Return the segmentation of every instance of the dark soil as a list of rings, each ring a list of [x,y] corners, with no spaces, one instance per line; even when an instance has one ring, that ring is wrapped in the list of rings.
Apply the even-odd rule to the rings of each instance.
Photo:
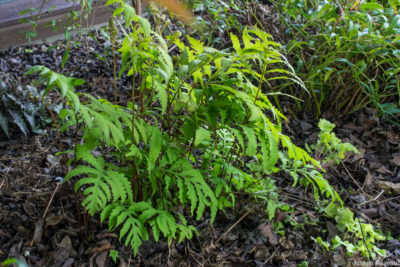
[[[163,240],[158,243],[149,240],[143,244],[137,257],[126,247],[119,244],[117,235],[107,229],[106,225],[100,225],[98,217],[90,217],[81,209],[82,196],[73,192],[73,184],[60,182],[68,171],[55,153],[60,152],[56,131],[50,125],[45,135],[22,137],[15,128],[12,141],[3,136],[0,147],[0,261],[14,256],[30,266],[228,266],[296,266],[305,260],[312,266],[344,265],[368,260],[359,256],[347,257],[343,251],[326,252],[310,238],[320,236],[325,240],[335,234],[334,222],[316,212],[312,194],[300,187],[292,187],[292,180],[284,175],[275,177],[279,188],[281,200],[294,208],[295,212],[288,214],[279,210],[274,221],[283,223],[284,237],[274,232],[271,222],[267,220],[266,207],[256,204],[246,197],[238,197],[237,208],[219,213],[215,223],[211,225],[209,220],[193,221],[199,231],[199,236],[179,244]],[[355,145],[360,151],[360,155],[350,155],[341,165],[328,167],[325,176],[341,195],[347,206],[360,217],[391,232],[393,239],[379,244],[388,251],[388,257],[382,261],[400,265],[400,165],[400,132],[398,128],[377,117],[373,110],[365,110],[344,118],[328,115],[327,119],[336,124],[336,133],[340,138]],[[79,89],[103,98],[112,99],[112,65],[107,40],[96,33],[98,38],[96,42],[89,38],[81,39],[82,45],[72,50],[65,68],[60,67],[64,50],[60,47],[47,51],[52,44],[19,47],[0,52],[0,78],[6,82],[17,81],[21,84],[29,84],[38,77],[23,75],[27,67],[35,65],[43,65],[54,70],[87,80],[87,85]],[[299,145],[316,143],[318,131],[317,121],[310,116],[302,115],[296,118],[290,118],[283,130]],[[131,87],[130,82],[123,77],[119,82],[120,98],[124,99]],[[72,145],[72,137],[67,134],[62,137],[64,146],[69,149]],[[110,250],[119,251],[119,258],[116,265],[109,256]],[[99,60],[94,52],[105,55],[106,61]]]

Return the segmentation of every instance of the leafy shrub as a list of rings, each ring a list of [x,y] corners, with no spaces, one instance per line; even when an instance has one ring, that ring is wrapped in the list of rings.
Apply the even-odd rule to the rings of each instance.
[[[303,108],[307,110],[314,110],[317,116],[328,109],[340,111],[344,114],[361,108],[368,105],[376,108],[391,119],[395,119],[399,111],[399,72],[400,62],[399,49],[400,17],[397,13],[398,1],[335,1],[317,0],[313,1],[293,0],[273,1],[281,15],[281,20],[287,29],[287,42],[286,47],[297,73],[304,81],[311,94],[307,95],[302,91],[296,96],[307,101]]]
[[[8,85],[0,80],[0,125],[1,129],[6,136],[10,139],[10,134],[12,135],[14,127],[26,136],[32,132],[36,133],[40,133],[45,125],[49,123],[45,104],[42,101],[43,92],[39,91],[36,87],[30,85],[23,87],[15,83],[12,85]]]

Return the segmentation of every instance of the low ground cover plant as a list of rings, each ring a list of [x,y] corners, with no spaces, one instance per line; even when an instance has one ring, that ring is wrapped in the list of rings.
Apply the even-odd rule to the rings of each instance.
[[[11,136],[16,136],[19,132],[26,136],[32,133],[42,133],[44,128],[51,122],[51,120],[48,115],[46,107],[54,109],[54,106],[47,102],[47,99],[42,98],[43,93],[35,87],[30,85],[23,87],[16,82],[8,81],[7,83],[0,79],[0,128],[3,135],[7,138],[11,138]]]

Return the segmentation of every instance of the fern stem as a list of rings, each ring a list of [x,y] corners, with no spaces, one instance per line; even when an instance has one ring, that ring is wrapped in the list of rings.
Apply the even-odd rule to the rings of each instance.
[[[80,202],[78,196],[78,194],[75,190],[74,193],[75,203],[78,219],[79,231],[82,239],[83,239],[82,226],[82,221],[80,209]]]
[[[114,94],[114,104],[117,104],[117,89],[116,72],[116,58],[114,44],[112,40],[112,46],[113,62],[113,78]]]
[[[83,212],[84,226],[84,233],[86,241],[87,241],[89,236],[88,233],[88,214],[84,208]]]
[[[231,147],[227,155],[227,157],[225,157],[224,158],[224,162],[225,160],[229,165],[233,154],[233,149],[237,142],[237,138],[235,138],[234,142]],[[222,174],[224,174],[225,168],[225,164],[222,168],[221,173]],[[226,160],[228,158],[227,162]]]
[[[214,147],[216,151],[217,149],[218,140],[217,131],[217,127],[215,127],[214,130]]]
[[[171,104],[170,99],[170,85],[168,82],[167,91],[167,106],[166,110],[167,122],[167,133],[170,133],[170,108]]]
[[[132,80],[132,89],[131,93],[132,103],[132,121],[131,119],[132,127],[132,137],[131,135],[132,144],[135,144],[134,127],[135,129],[135,115],[136,117],[135,110],[135,75],[134,73]],[[136,187],[137,181],[137,170],[136,165],[134,160],[132,160],[132,186],[131,186],[133,194],[134,194],[134,198],[136,201],[137,191],[136,192],[137,185]]]
[[[259,93],[261,90],[262,85],[264,81],[264,73],[263,76],[262,74],[263,78],[260,82],[258,87],[257,90],[254,101],[254,104],[256,104],[258,97]]]
[[[74,160],[76,163],[77,159],[77,151],[78,139],[79,123],[76,112],[75,115],[75,119],[76,123],[75,125],[74,142]]]

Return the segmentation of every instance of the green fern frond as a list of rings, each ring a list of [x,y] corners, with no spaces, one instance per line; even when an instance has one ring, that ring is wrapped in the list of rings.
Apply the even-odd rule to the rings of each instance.
[[[159,241],[160,233],[161,232],[159,227],[156,221],[157,220],[152,220],[151,222],[150,220],[150,225],[152,229],[154,239],[157,243]]]
[[[127,153],[125,155],[126,157],[130,157],[132,156],[138,159],[139,161],[142,160],[143,156],[142,154],[142,150],[140,149],[135,145],[131,143],[126,145],[129,145],[129,149]]]
[[[187,196],[191,203],[191,215],[193,215],[195,210],[197,206],[198,199],[197,197],[195,188],[189,179],[185,179],[185,183],[187,191]]]
[[[195,188],[195,192],[197,193],[197,199],[199,202],[197,209],[197,215],[196,219],[199,220],[203,213],[204,209],[203,205],[210,207],[211,213],[211,221],[214,221],[218,208],[218,202],[215,196],[213,191],[206,182],[201,174],[198,170],[193,169],[186,167],[180,175],[185,181],[186,186],[189,183],[193,184]],[[188,198],[194,199],[194,196],[188,190]]]
[[[8,121],[6,117],[1,114],[0,115],[0,125],[3,131],[7,136],[9,139],[10,135],[9,137],[8,125]]]
[[[160,154],[161,150],[162,138],[162,134],[158,128],[157,127],[153,127],[152,136],[151,136],[149,152],[149,162],[153,164],[155,163]]]
[[[202,42],[193,38],[189,36],[187,36],[187,39],[192,47],[196,52],[198,54],[202,53],[203,51],[204,53],[204,46]]]
[[[168,99],[167,90],[166,86],[162,84],[158,81],[156,80],[154,84],[157,92],[157,96],[160,102],[161,106],[161,111],[163,115],[165,114],[167,107],[168,103]]]
[[[263,163],[264,170],[267,172],[271,172],[276,163],[277,163],[279,154],[278,153],[278,144],[274,137],[271,133],[270,131],[266,131],[267,138],[261,138],[262,155]]]
[[[168,51],[166,51],[160,47],[158,47],[159,57],[159,61],[160,66],[167,74],[168,78],[166,82],[168,82],[174,70],[173,67],[172,59],[171,58],[167,52]]]
[[[111,191],[108,184],[101,178],[103,177],[98,175],[79,179],[76,183],[74,188],[76,192],[80,187],[86,186],[83,192],[85,198],[83,202],[82,201],[82,206],[86,207],[90,215],[92,216],[103,209],[106,206],[107,202],[111,200]]]
[[[207,139],[209,139],[211,135],[211,132],[201,127],[199,127],[196,131],[194,143],[195,146],[197,146]]]
[[[257,138],[253,129],[245,126],[242,126],[243,131],[246,136],[248,143],[247,141],[246,148],[246,154],[249,156],[254,156],[257,152]]]
[[[142,141],[145,143],[143,144],[147,144],[148,140],[148,136],[146,126],[147,125],[144,121],[144,120],[140,118],[135,120],[135,128],[140,134],[142,138],[141,141]]]
[[[128,207],[123,206],[119,204],[114,203],[107,206],[103,211],[101,215],[102,220],[109,219],[109,226],[110,230],[116,228],[121,225],[120,234],[120,241],[125,237],[125,245],[130,245],[136,255],[141,244],[142,244],[142,240],[147,240],[149,236],[147,230],[145,226],[146,220],[151,217],[148,213],[149,212],[154,215],[156,210],[153,209],[149,203],[145,202],[136,202],[138,203],[131,202]]]
[[[82,203],[86,208],[91,216],[102,210],[111,200],[115,202],[119,200],[123,203],[127,200],[133,200],[133,193],[128,178],[126,178],[124,174],[109,170],[98,170],[84,165],[80,165],[72,170],[66,175],[65,180],[78,175],[85,174],[88,176],[78,180],[74,187],[75,191],[79,190],[79,188],[84,187],[83,194],[85,195],[85,199]],[[98,157],[99,160],[102,157]]]
[[[101,172],[104,168],[104,159],[101,157],[94,157],[89,146],[88,147],[88,143],[84,144],[86,145],[78,145],[76,151],[76,156],[77,160],[83,160],[87,162],[93,166],[97,171]]]
[[[234,128],[230,128],[230,129],[232,132],[235,138],[236,138],[238,143],[244,152],[245,145],[243,136],[239,130]]]
[[[184,183],[184,180],[179,178],[177,178],[178,195],[180,203],[183,205],[185,205],[186,204],[187,188]]]
[[[176,222],[174,217],[169,213],[165,211],[161,210],[160,210],[156,220],[158,227],[165,237],[171,238],[175,238],[176,230]]]

